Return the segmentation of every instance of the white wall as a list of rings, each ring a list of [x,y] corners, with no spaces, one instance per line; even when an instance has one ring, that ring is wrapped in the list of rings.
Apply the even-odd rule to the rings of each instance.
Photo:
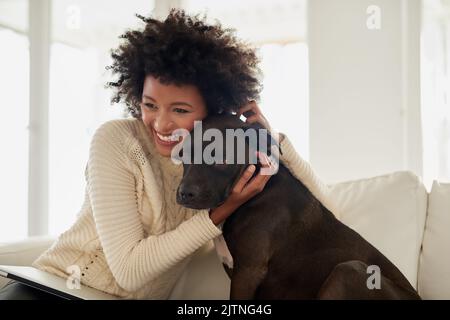
[[[310,65],[310,160],[317,173],[328,183],[377,175],[399,170],[409,170],[422,175],[421,145],[419,67],[420,0],[314,0],[309,2],[308,34]],[[366,24],[368,17],[367,8],[373,4],[380,8],[380,30],[369,30]]]

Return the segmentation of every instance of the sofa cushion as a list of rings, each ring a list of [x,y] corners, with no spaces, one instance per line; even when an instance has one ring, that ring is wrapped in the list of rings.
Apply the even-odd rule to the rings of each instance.
[[[332,185],[332,194],[335,198],[338,206],[341,210],[341,221],[356,231],[379,250],[399,268],[413,286],[417,289],[417,278],[418,264],[426,214],[427,198],[427,192],[424,186],[417,176],[409,172],[397,172],[390,174]]]
[[[450,226],[450,183],[445,184],[443,183],[434,182],[429,196],[428,211],[419,268],[419,292],[422,297],[426,299],[450,299],[450,234],[449,230]]]

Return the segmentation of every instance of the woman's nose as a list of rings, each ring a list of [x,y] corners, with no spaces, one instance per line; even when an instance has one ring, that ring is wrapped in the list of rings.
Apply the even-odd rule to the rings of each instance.
[[[155,118],[154,123],[154,129],[159,132],[165,133],[169,133],[172,129],[176,129],[174,127],[174,123],[170,117],[170,116],[163,112]]]

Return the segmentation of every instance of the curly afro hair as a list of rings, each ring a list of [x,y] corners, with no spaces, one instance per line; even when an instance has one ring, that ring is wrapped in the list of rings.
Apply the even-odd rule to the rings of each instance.
[[[239,40],[234,36],[235,29],[224,29],[216,19],[214,26],[205,23],[205,15],[200,19],[198,14],[194,16],[187,15],[184,10],[172,9],[166,19],[162,21],[137,15],[145,24],[145,28],[141,30],[129,30],[119,37],[125,41],[118,48],[112,51],[113,64],[106,68],[111,69],[113,74],[118,76],[117,82],[107,82],[107,87],[112,88],[114,92],[111,103],[124,102],[127,107],[126,111],[136,118],[141,118],[141,112],[139,104],[141,100],[144,80],[147,75],[152,75],[164,84],[187,85],[196,85],[205,101],[209,114],[215,114],[236,112],[238,108],[252,100],[258,100],[262,87],[260,81],[262,73],[258,66],[259,60],[254,49],[247,43]]]

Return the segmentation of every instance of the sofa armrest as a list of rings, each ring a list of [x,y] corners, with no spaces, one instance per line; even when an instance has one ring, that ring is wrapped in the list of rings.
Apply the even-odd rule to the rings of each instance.
[[[33,261],[42,253],[50,247],[55,240],[55,238],[50,236],[45,236],[43,237],[31,237],[24,240],[15,242],[7,243],[0,243],[0,265],[7,265],[30,266]],[[4,286],[8,281],[8,280],[0,276],[0,288]]]

